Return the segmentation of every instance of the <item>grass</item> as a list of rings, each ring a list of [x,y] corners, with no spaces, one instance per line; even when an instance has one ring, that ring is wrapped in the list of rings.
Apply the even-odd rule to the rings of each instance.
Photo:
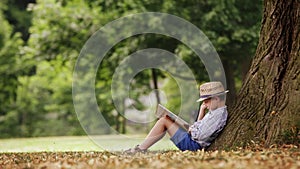
[[[140,143],[145,136],[141,135],[132,135],[128,136],[120,135],[103,135],[99,136],[94,136],[90,137],[86,136],[72,136],[50,137],[26,138],[1,139],[0,140],[0,152],[40,152],[47,151],[45,152],[54,151],[58,152],[75,151],[121,151],[127,149],[136,145]],[[167,150],[172,149],[172,150],[176,149],[172,142],[166,137],[149,149],[151,150]]]

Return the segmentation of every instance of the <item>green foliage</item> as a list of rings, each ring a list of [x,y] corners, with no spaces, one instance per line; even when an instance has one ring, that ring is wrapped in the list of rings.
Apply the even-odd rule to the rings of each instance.
[[[0,21],[2,24],[2,26],[0,28],[0,46],[1,48],[4,46],[5,40],[6,42],[9,38],[11,34],[12,30],[12,29],[8,22],[4,17],[1,11],[0,16]]]
[[[0,137],[25,136],[68,135],[77,135],[84,134],[74,111],[72,99],[72,81],[74,65],[82,47],[88,38],[102,26],[107,23],[125,15],[148,11],[164,12],[179,16],[191,22],[200,28],[210,39],[220,55],[223,61],[228,61],[237,81],[240,85],[243,65],[239,64],[250,59],[254,52],[258,36],[261,1],[255,2],[247,0],[242,3],[234,0],[208,1],[168,0],[164,1],[130,0],[113,1],[109,0],[39,0],[27,7],[25,1],[0,1],[0,10],[5,11],[5,17],[0,11],[0,21],[2,25],[0,29],[0,85],[1,89],[0,98]],[[127,108],[123,100],[120,101],[122,109],[116,114],[115,107],[111,97],[111,88],[112,78],[115,70],[126,57],[135,51],[148,48],[160,48],[174,53],[187,64],[195,75],[196,80],[200,83],[209,79],[204,66],[198,56],[179,41],[171,38],[160,35],[147,34],[128,38],[112,48],[102,61],[96,76],[95,91],[100,110],[108,124],[117,128],[124,120],[120,115],[124,113]],[[153,90],[153,75],[150,70],[145,70],[136,75],[130,85],[131,89],[129,94],[129,98],[136,101],[134,106],[141,110],[145,108],[143,103],[138,99],[142,96],[147,95]],[[168,98],[168,106],[173,110],[178,110],[182,99],[173,78],[164,72],[156,70],[158,82],[162,84]],[[93,122],[87,121],[83,122],[92,130],[97,130],[102,125],[95,118]],[[83,103],[92,100],[87,95],[80,96]],[[25,44],[21,38],[26,39],[26,32],[30,34]],[[133,70],[127,69],[125,74]],[[111,133],[105,130],[101,133]],[[155,20],[150,22],[156,24]],[[193,104],[193,100],[188,100]]]
[[[233,0],[223,0],[221,1],[210,1],[205,5],[206,9],[210,9],[202,16],[202,22],[198,26],[203,29],[206,34],[210,39],[218,52],[222,60],[228,62],[231,66],[224,65],[232,71],[234,71],[234,76],[242,79],[241,75],[245,73],[243,69],[244,63],[250,60],[254,54],[258,40],[261,16],[262,1],[260,0],[254,2],[252,1],[243,1],[243,3]]]
[[[35,59],[42,60],[47,59],[45,60],[55,59],[57,55],[62,55],[64,59],[73,59],[77,57],[80,50],[83,45],[90,35],[96,31],[99,27],[99,21],[101,21],[101,18],[97,18],[97,13],[100,12],[98,8],[91,9],[87,4],[80,0],[75,0],[69,1],[65,6],[61,3],[54,0],[39,0],[37,5],[33,6],[30,10],[33,10],[32,28],[31,26],[30,31],[31,36],[28,42],[28,49],[31,53]]]
[[[10,24],[12,25],[14,34],[15,33],[17,32],[21,33],[22,37],[22,39],[26,41],[28,39],[29,35],[29,34],[28,30],[31,25],[31,16],[32,18],[30,11],[28,11],[26,10],[28,2],[29,3],[33,3],[36,1],[34,0],[21,0],[23,1],[15,0],[2,0],[3,4],[3,8],[4,14]]]
[[[19,46],[23,46],[23,42],[20,37],[20,34],[12,34],[12,28],[9,24],[5,19],[0,10],[0,23],[2,23],[0,30],[0,86],[1,90],[0,97],[0,116],[4,114],[13,106],[16,96],[15,92],[18,84],[17,81],[17,76],[21,74],[22,65],[20,65],[20,57]],[[1,119],[0,122],[1,124]]]
[[[83,134],[83,133],[76,118],[73,113],[74,112],[72,103],[71,90],[72,79],[70,75],[72,66],[71,62],[63,62],[62,58],[59,57],[55,60],[49,61],[42,61],[37,65],[36,72],[37,72],[35,76],[27,76],[19,77],[19,82],[20,84],[17,92],[18,94],[16,104],[17,105],[14,112],[18,112],[17,116],[21,121],[22,130],[15,134],[19,136],[37,136],[75,134]]]

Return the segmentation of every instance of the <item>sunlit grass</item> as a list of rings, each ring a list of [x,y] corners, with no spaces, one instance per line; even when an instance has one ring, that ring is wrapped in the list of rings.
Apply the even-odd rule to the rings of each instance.
[[[137,136],[130,135],[126,136],[118,135],[103,135],[99,136],[93,136],[91,139],[87,136],[72,136],[50,137],[26,138],[1,139],[0,140],[0,152],[30,152],[53,151],[121,151],[128,148],[132,147],[140,143],[145,136],[141,135]],[[163,150],[176,149],[172,142],[171,142],[167,136],[165,138],[153,146],[150,150]]]

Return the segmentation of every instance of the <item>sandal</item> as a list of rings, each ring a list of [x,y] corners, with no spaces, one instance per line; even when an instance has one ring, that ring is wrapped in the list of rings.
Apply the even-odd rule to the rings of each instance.
[[[137,145],[133,148],[131,148],[129,149],[124,151],[123,153],[126,154],[131,154],[142,153],[146,153],[147,151],[147,149],[143,149],[145,150],[139,148],[139,145]]]

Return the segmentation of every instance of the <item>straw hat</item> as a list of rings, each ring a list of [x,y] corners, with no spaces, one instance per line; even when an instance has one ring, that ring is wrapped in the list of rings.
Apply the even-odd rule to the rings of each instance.
[[[197,102],[199,102],[212,97],[225,94],[230,91],[226,90],[226,92],[221,82],[215,81],[217,82],[208,82],[201,85],[200,86],[200,90],[199,88],[200,94],[200,99],[197,100]]]

